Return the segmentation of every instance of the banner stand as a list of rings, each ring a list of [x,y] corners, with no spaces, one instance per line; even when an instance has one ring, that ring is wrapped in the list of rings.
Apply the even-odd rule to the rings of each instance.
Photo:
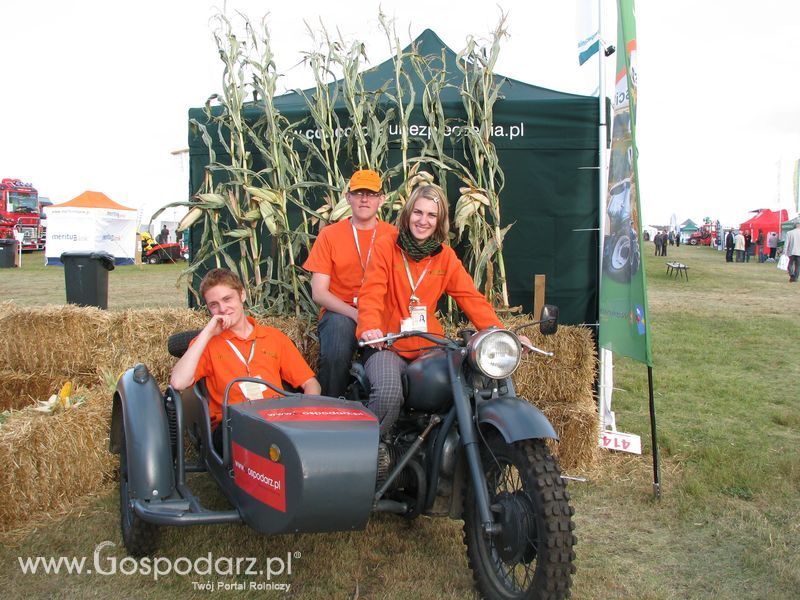
[[[658,500],[661,494],[660,473],[660,460],[657,439],[656,417],[655,410],[653,386],[652,367],[647,366],[648,376],[649,406],[651,430],[651,438],[653,462],[653,489],[654,495]]]

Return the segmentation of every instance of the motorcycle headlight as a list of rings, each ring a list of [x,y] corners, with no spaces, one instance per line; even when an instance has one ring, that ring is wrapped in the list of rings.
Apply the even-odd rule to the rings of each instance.
[[[502,379],[511,375],[518,367],[521,355],[521,346],[516,336],[508,330],[491,329],[479,332],[470,339],[468,346],[468,355],[470,363],[487,377],[494,379]]]

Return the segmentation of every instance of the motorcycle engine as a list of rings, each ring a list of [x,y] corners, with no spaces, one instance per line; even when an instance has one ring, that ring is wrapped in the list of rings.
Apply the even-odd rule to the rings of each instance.
[[[381,441],[379,445],[378,456],[376,489],[380,488],[387,479],[389,475],[413,442],[413,435],[410,441],[405,439],[405,436],[399,436],[390,442]],[[409,468],[405,468],[392,483],[389,490],[408,489],[416,485],[416,478],[413,472]],[[422,452],[413,459],[411,460],[416,460],[420,459]]]

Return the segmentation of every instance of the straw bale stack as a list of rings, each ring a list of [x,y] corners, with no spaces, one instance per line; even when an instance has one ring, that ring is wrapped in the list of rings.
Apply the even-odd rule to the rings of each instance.
[[[73,397],[85,397],[85,401],[77,406],[55,414],[44,414],[27,409],[13,413],[0,428],[0,532],[4,533],[17,528],[29,520],[41,517],[42,513],[60,513],[70,508],[79,497],[98,490],[113,477],[116,460],[108,451],[111,406],[109,389],[98,386],[91,389],[75,389]]]
[[[551,445],[563,468],[567,469],[588,468],[595,464],[600,455],[597,443],[600,424],[593,391],[593,385],[596,373],[596,355],[591,332],[586,328],[561,325],[555,335],[543,336],[538,329],[538,325],[518,331],[529,337],[535,346],[554,353],[553,357],[530,354],[525,357],[513,378],[517,393],[538,407],[549,419],[559,436],[559,443]],[[534,319],[529,314],[505,320],[506,326],[512,329]]]
[[[86,397],[85,404],[51,416],[28,409],[13,412],[0,427],[0,532],[11,531],[27,521],[63,511],[73,504],[77,496],[99,491],[111,480],[117,460],[107,452],[112,392],[106,383],[139,361],[146,364],[162,388],[175,361],[166,351],[166,339],[173,333],[201,328],[208,318],[206,314],[188,309],[133,309],[122,312],[110,312],[88,307],[63,306],[24,308],[4,302],[0,306],[0,326],[6,334],[0,339],[0,355],[7,358],[5,369],[0,370],[0,410],[13,409],[50,397],[67,379],[80,386],[74,395]],[[557,334],[543,338],[535,327],[524,331],[537,346],[556,352],[554,357],[527,356],[514,376],[518,393],[539,407],[547,416],[562,439],[552,446],[565,469],[590,468],[597,461],[598,418],[592,392],[595,369],[594,346],[588,329],[561,326]],[[316,367],[319,350],[315,324],[289,317],[264,317],[257,320],[286,332],[312,367]],[[530,321],[531,317],[515,317],[506,323],[511,327]]]
[[[104,372],[109,372],[115,377],[138,362],[146,363],[159,384],[165,385],[175,360],[166,353],[167,339],[173,333],[202,328],[209,317],[204,312],[185,309],[131,309],[119,312],[104,311],[93,307],[80,307],[72,305],[24,308],[6,301],[0,305],[0,326],[4,332],[0,342],[0,356],[8,357],[5,368],[0,374],[7,372],[6,381],[22,381],[23,374],[40,381],[34,387],[26,386],[22,395],[36,396],[42,390],[48,391],[67,378],[79,383],[102,382]],[[315,324],[289,317],[263,317],[258,321],[280,329],[291,338],[312,366],[316,366],[319,345],[314,335]],[[8,391],[5,395],[16,398],[16,391]]]

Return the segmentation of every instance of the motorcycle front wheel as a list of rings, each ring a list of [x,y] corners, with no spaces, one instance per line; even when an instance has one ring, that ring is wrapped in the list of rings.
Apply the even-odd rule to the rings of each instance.
[[[574,510],[569,504],[569,496],[556,461],[542,440],[526,440],[509,444],[498,434],[488,437],[488,445],[482,449],[481,457],[488,487],[489,501],[495,522],[501,526],[502,531],[492,537],[484,534],[472,487],[466,490],[464,518],[464,539],[470,566],[478,589],[485,598],[512,599],[561,599],[568,596],[572,575],[575,571],[573,546],[576,542],[572,517]]]
[[[146,522],[136,515],[132,506],[129,483],[128,457],[123,427],[119,465],[120,522],[123,544],[130,555],[137,558],[152,555],[158,547],[161,533],[159,526]]]

